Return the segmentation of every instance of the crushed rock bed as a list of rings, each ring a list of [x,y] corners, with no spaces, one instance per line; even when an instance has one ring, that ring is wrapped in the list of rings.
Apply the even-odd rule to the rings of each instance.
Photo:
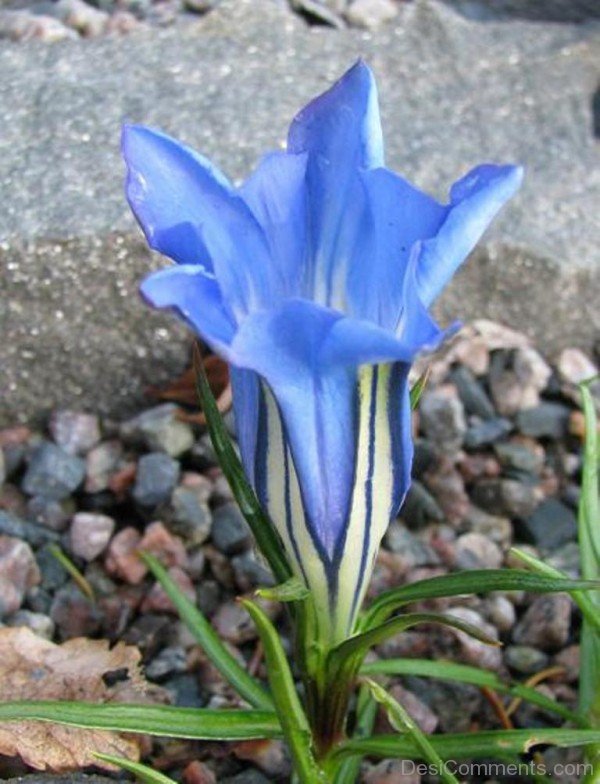
[[[217,464],[206,432],[180,419],[176,404],[161,402],[120,423],[85,412],[54,410],[43,433],[20,424],[0,431],[0,620],[5,627],[25,626],[44,639],[58,643],[80,637],[124,642],[140,649],[145,676],[174,704],[203,707],[234,706],[237,700],[177,618],[167,597],[134,554],[140,548],[158,555],[182,590],[201,607],[222,637],[257,672],[264,675],[256,632],[235,597],[272,582],[269,573],[253,553],[251,536]],[[491,568],[516,565],[507,550],[516,543],[572,575],[579,573],[576,528],[583,426],[577,382],[598,373],[593,358],[572,347],[549,362],[523,335],[488,321],[480,321],[466,327],[443,353],[428,361],[431,376],[414,418],[416,441],[413,484],[399,518],[390,524],[373,576],[370,598],[393,586],[458,569]],[[554,664],[564,671],[539,687],[570,707],[576,706],[579,612],[565,595],[535,597],[514,593],[428,602],[427,610],[448,610],[503,642],[496,650],[448,629],[412,630],[389,641],[376,652],[380,657],[446,658],[483,667],[521,681]],[[289,781],[289,761],[280,742],[217,744],[156,740],[148,748],[149,763],[188,784],[217,781],[241,784]],[[391,682],[392,693],[404,703],[425,731],[457,732],[499,726],[498,717],[483,694],[472,686],[408,677]],[[85,596],[50,551],[57,544],[82,572],[95,593],[95,601]],[[512,717],[516,727],[553,725],[554,718],[523,702]],[[409,781],[390,777],[395,766],[366,763],[363,782]],[[0,757],[0,778],[27,772],[20,762]],[[271,602],[267,611],[287,629],[281,607]],[[378,730],[390,730],[381,717]],[[545,752],[550,765],[556,752]]]

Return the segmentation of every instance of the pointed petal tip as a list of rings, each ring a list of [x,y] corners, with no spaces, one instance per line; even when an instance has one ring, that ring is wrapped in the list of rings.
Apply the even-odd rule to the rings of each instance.
[[[511,198],[521,186],[524,176],[524,168],[519,165],[482,164],[472,169],[452,186],[450,193],[450,203],[454,205],[478,191],[484,189],[493,189],[505,201]]]

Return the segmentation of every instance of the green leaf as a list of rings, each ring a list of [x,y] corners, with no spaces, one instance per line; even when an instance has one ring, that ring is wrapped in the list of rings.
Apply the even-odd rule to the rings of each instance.
[[[282,732],[276,714],[272,712],[252,710],[218,710],[165,706],[53,701],[29,701],[25,702],[0,702],[0,721],[38,720],[80,727],[180,738],[224,741],[252,739],[281,738]]]
[[[413,411],[416,409],[422,396],[430,375],[430,369],[426,368],[425,370],[417,380],[410,390],[410,404]]]
[[[296,774],[301,784],[316,784],[327,781],[324,774],[317,764],[313,753],[311,729],[297,693],[294,680],[288,662],[288,657],[281,644],[277,631],[262,609],[249,600],[240,600],[256,625],[263,645],[269,681],[282,731],[290,749]]]
[[[408,733],[412,738],[416,746],[420,751],[424,760],[432,765],[436,770],[440,771],[440,777],[447,784],[459,784],[458,780],[444,765],[443,761],[424,733],[403,706],[374,681],[369,679],[366,682],[375,700],[385,707],[391,726],[401,733]]]
[[[180,590],[157,559],[149,553],[140,552],[139,556],[148,567],[175,606],[182,620],[206,653],[210,660],[222,675],[251,706],[266,710],[273,710],[273,702],[270,696],[260,684],[247,672],[227,649],[209,622],[201,612]]]
[[[510,554],[518,559],[531,569],[539,574],[546,575],[554,578],[565,579],[569,576],[527,552],[515,547],[510,549]],[[573,599],[578,605],[582,613],[588,622],[597,629],[600,630],[600,610],[594,603],[592,599],[592,595],[589,591],[572,591],[571,594]]]
[[[584,457],[582,475],[581,497],[579,507],[579,542],[581,554],[582,575],[586,578],[597,578],[600,574],[600,510],[599,487],[599,470],[600,448],[597,417],[591,392],[588,382],[580,385],[582,397],[585,425]]]
[[[431,744],[441,759],[474,759],[499,756],[504,757],[529,752],[539,745],[550,745],[562,747],[571,747],[582,746],[600,741],[600,730],[595,729],[545,728],[532,728],[521,730],[495,730],[482,732],[458,734],[436,735],[430,737]],[[356,754],[387,758],[422,759],[422,752],[411,736],[383,735],[364,739],[351,739],[337,748],[334,754],[343,757]]]
[[[124,770],[134,774],[140,780],[146,784],[178,784],[174,780],[159,772],[145,765],[124,758],[106,754],[94,752],[94,756],[102,760],[110,763]]]
[[[595,581],[552,577],[515,569],[486,569],[456,572],[411,583],[386,592],[377,597],[367,610],[361,623],[361,628],[366,629],[378,624],[396,610],[409,603],[426,599],[492,592],[516,590],[537,593],[570,592],[600,588],[600,581]]]
[[[90,601],[95,602],[95,596],[94,591],[90,583],[72,561],[61,549],[57,544],[50,544],[48,550],[55,559],[71,577],[83,595],[87,597]]]
[[[514,682],[506,682],[493,672],[466,665],[442,661],[433,661],[421,659],[391,659],[365,663],[361,669],[361,674],[370,675],[410,675],[435,678],[471,684],[523,699],[543,709],[554,713],[580,726],[587,726],[585,719],[558,702],[533,688]]]
[[[499,642],[483,633],[481,629],[452,616],[435,613],[412,613],[393,618],[380,625],[348,639],[334,648],[329,652],[327,660],[328,674],[327,681],[331,683],[351,683],[359,669],[367,652],[374,646],[399,633],[419,624],[433,624],[447,626],[465,633],[489,645],[498,646]]]
[[[271,521],[261,507],[254,491],[247,479],[243,467],[233,446],[211,390],[199,352],[196,346],[194,363],[198,393],[207,424],[207,428],[220,465],[241,511],[249,525],[259,549],[268,562],[277,581],[283,583],[293,575],[279,537]]]
[[[297,577],[292,577],[284,583],[271,587],[264,587],[256,590],[256,595],[265,599],[283,602],[298,601],[302,601],[311,596],[310,592],[302,580]]]

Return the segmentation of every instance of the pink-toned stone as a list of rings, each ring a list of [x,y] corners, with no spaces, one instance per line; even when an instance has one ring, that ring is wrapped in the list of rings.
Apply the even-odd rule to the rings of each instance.
[[[438,718],[428,705],[422,701],[419,697],[399,684],[395,684],[389,691],[393,698],[399,702],[407,711],[423,732],[430,734],[434,732],[438,725]],[[388,728],[388,732],[392,728]]]
[[[156,521],[148,525],[139,544],[139,549],[152,554],[159,559],[164,566],[168,567],[175,566],[185,569],[188,564],[188,558],[186,550],[182,540],[169,532],[162,522]]]
[[[183,771],[182,776],[184,784],[217,784],[217,780],[213,771],[205,764],[198,760],[194,760],[187,765]]]
[[[147,571],[146,567],[136,554],[140,547],[141,537],[138,531],[132,527],[126,527],[114,536],[109,545],[105,560],[105,567],[108,573],[132,585],[140,583],[143,579]]]
[[[20,608],[27,592],[41,581],[40,572],[32,550],[26,542],[10,536],[0,535],[0,616],[10,615]]]
[[[236,743],[233,747],[234,754],[239,759],[251,762],[270,776],[279,778],[289,773],[289,758],[284,745],[282,741],[270,739],[264,740],[252,740]]]
[[[109,516],[97,513],[79,512],[72,519],[70,530],[70,541],[73,554],[82,558],[87,561],[92,561],[102,553],[108,545],[115,527],[115,521]]]
[[[159,583],[155,583],[150,591],[143,601],[140,608],[141,612],[168,612],[177,614],[177,610],[162,587]],[[169,576],[182,593],[191,601],[195,603],[196,599],[196,595],[194,586],[188,575],[178,566],[173,566],[168,569]]]

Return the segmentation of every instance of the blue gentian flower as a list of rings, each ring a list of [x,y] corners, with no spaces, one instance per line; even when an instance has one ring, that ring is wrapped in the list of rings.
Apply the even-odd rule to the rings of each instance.
[[[435,348],[445,336],[427,311],[503,204],[516,192],[523,175],[519,167],[482,164],[452,186],[448,203],[442,205],[385,167],[376,85],[369,67],[359,61],[330,89],[307,105],[291,123],[286,151],[269,153],[241,188],[235,187],[206,158],[158,131],[136,125],[124,128],[123,151],[128,170],[126,195],[151,247],[178,263],[150,275],[140,287],[144,298],[154,307],[171,309],[231,365],[235,413],[243,465],[260,499],[277,527],[294,569],[310,588],[317,608],[320,638],[333,643],[351,634],[383,533],[408,492],[413,451],[408,383],[408,371],[417,353]]]

